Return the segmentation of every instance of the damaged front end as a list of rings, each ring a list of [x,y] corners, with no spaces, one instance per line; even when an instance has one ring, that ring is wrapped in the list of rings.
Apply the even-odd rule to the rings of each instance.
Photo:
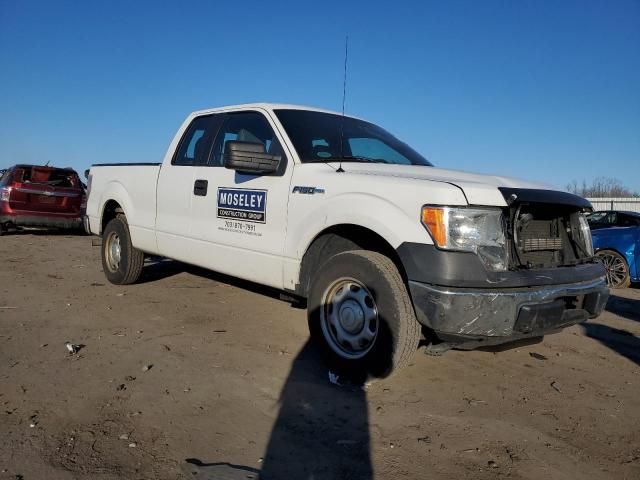
[[[605,307],[609,294],[605,283],[603,267],[594,259],[590,233],[584,214],[592,209],[590,203],[584,199],[567,193],[544,190],[516,189],[500,189],[508,206],[502,210],[501,234],[494,236],[503,240],[494,243],[505,249],[502,253],[494,249],[493,257],[506,259],[504,263],[496,261],[490,264],[476,254],[441,248],[436,238],[433,245],[402,244],[398,252],[407,272],[410,290],[417,316],[421,323],[434,331],[440,339],[459,348],[474,348],[485,345],[506,343],[525,338],[537,337],[598,316]]]
[[[510,261],[509,266],[511,270],[523,269],[527,270],[562,267],[595,262],[589,227],[585,215],[592,210],[590,203],[580,197],[556,191],[554,196],[545,196],[541,198],[530,190],[508,189],[501,189],[510,208],[505,212],[507,226],[507,239]],[[554,201],[557,203],[546,203],[539,200]]]

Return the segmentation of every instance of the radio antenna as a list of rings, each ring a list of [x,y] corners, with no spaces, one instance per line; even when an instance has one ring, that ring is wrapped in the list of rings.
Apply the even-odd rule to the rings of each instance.
[[[344,130],[345,110],[346,94],[347,76],[348,54],[348,35],[346,35],[345,38],[344,71],[343,74],[343,87],[342,110],[341,128],[340,137],[340,162],[338,170],[335,171],[339,173],[344,172],[342,166],[343,151],[344,139]]]

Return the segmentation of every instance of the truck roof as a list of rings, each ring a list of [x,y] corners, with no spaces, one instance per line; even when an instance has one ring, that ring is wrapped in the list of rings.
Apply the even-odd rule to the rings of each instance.
[[[196,111],[191,114],[193,116],[228,111],[252,109],[276,110],[280,109],[301,110],[319,112],[337,115],[342,115],[341,113],[325,109],[322,109],[308,106],[291,104],[271,103],[249,103],[243,104],[231,105]],[[345,115],[346,117],[357,118],[349,115]]]

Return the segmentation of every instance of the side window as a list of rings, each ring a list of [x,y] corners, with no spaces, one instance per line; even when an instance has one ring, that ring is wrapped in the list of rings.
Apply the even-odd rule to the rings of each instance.
[[[406,164],[410,165],[411,161],[382,141],[376,138],[365,137],[363,138],[349,138],[348,142],[351,154],[356,157],[363,157],[374,160],[379,159],[384,160],[388,163]]]
[[[198,117],[193,120],[187,129],[182,138],[172,161],[172,165],[202,165],[206,164],[208,158],[212,143],[222,122],[222,115],[209,115]]]
[[[634,226],[640,225],[640,219],[634,217],[630,215],[622,214],[618,214],[618,221],[617,225],[625,227]]]
[[[215,140],[209,161],[209,165],[214,166],[224,166],[224,161],[223,157],[225,150],[225,146],[228,141],[237,141],[255,143],[259,143],[263,145],[266,153],[282,156],[282,165],[286,164],[284,151],[273,130],[265,117],[261,114],[257,112],[237,112],[227,114],[226,119]]]

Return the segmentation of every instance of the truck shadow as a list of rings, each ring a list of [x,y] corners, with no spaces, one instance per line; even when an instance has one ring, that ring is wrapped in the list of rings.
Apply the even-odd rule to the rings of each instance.
[[[612,292],[607,305],[606,310],[614,314],[632,321],[640,322],[640,300],[627,298],[616,295]]]
[[[631,332],[607,326],[602,324],[588,322],[580,325],[584,331],[585,335],[596,340],[626,358],[640,365],[640,339]]]
[[[177,261],[173,260],[154,257],[146,260],[142,274],[137,283],[141,284],[154,282],[169,278],[183,273],[187,273],[192,275],[244,289],[252,292],[261,294],[272,298],[281,299],[283,294],[280,290],[263,285],[241,279]],[[292,305],[297,308],[297,302]]]
[[[328,373],[315,346],[309,340],[296,357],[279,398],[279,412],[270,435],[259,476],[255,476],[256,470],[249,467],[223,463],[205,463],[198,459],[186,459],[183,469],[192,479],[231,480],[253,478],[264,480],[294,479],[299,480],[327,480],[332,479],[369,480],[373,477],[370,455],[368,408],[365,389],[355,386],[338,386],[329,382]]]

